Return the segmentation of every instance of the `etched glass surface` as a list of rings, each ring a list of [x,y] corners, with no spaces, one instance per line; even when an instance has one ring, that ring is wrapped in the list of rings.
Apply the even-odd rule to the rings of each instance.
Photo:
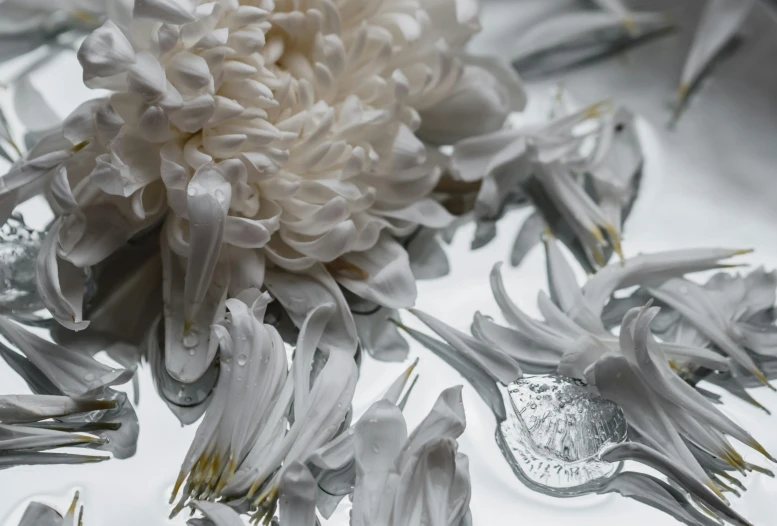
[[[591,393],[585,386],[574,380],[555,375],[528,377],[511,384],[503,392],[508,417],[497,429],[497,440],[503,453],[518,477],[534,489],[557,496],[574,496],[594,490],[620,469],[620,465],[599,460],[598,454],[609,445],[625,441],[627,434],[627,424],[620,408],[614,403]]]

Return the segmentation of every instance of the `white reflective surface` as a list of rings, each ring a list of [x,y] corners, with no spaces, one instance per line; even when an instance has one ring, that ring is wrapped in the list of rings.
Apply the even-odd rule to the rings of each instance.
[[[625,229],[625,254],[694,246],[719,246],[757,249],[742,261],[777,268],[777,70],[773,69],[777,50],[777,24],[759,8],[751,15],[744,32],[746,39],[736,54],[719,64],[703,84],[674,131],[666,129],[676,84],[692,32],[692,21],[703,2],[699,0],[657,0],[633,3],[677,9],[681,31],[612,59],[541,82],[531,82],[528,119],[546,116],[555,86],[560,83],[582,104],[608,98],[627,105],[642,117],[640,129],[646,148],[646,164],[641,193]],[[141,427],[138,454],[132,459],[78,467],[56,466],[0,471],[0,526],[16,526],[26,504],[33,498],[65,510],[75,488],[82,491],[86,526],[104,526],[185,524],[185,516],[167,522],[167,497],[195,428],[182,428],[155,393],[148,370],[140,370],[141,401],[137,409]],[[494,442],[495,420],[485,405],[468,385],[463,392],[468,424],[459,446],[469,457],[474,492],[471,505],[475,526],[545,525],[612,526],[621,524],[658,526],[676,524],[669,516],[620,496],[590,496],[559,500],[526,489],[515,477]],[[448,250],[452,273],[443,279],[419,283],[418,307],[465,331],[475,310],[500,318],[488,284],[488,273],[494,262],[507,259],[513,239],[528,210],[510,212],[499,225],[497,239],[475,253],[468,249],[474,226],[462,227]],[[440,360],[413,343],[410,358],[422,357],[417,371],[421,376],[405,411],[410,429],[427,413],[442,389],[463,381],[459,375]],[[80,86],[80,72],[73,56],[64,56],[35,76],[33,80],[62,117],[92,94]],[[523,5],[519,0],[490,1],[483,9],[484,33],[474,42],[475,50],[510,56],[513,33],[510,24]],[[519,305],[529,313],[536,313],[536,292],[545,286],[544,254],[538,246],[518,269],[504,268],[506,286]],[[774,525],[774,497],[777,493],[777,481],[756,473],[746,478],[747,494],[731,500],[735,508],[756,525]],[[379,363],[365,356],[354,406],[357,418],[406,365]],[[777,419],[726,394],[724,410],[750,431],[771,451],[777,451]],[[26,393],[23,381],[0,362],[0,393]],[[761,388],[752,395],[777,414],[777,394]],[[347,501],[328,524],[348,524]],[[421,328],[409,315],[403,316],[410,326]],[[11,63],[0,70],[5,75],[15,67]],[[39,225],[46,217],[28,217]]]

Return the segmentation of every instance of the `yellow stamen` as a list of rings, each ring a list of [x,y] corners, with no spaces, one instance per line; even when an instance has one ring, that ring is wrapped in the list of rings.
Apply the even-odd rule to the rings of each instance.
[[[333,275],[363,281],[369,279],[369,275],[365,270],[354,264],[338,258],[330,262],[325,264],[326,269]]]
[[[621,265],[625,265],[625,258],[622,249],[620,236],[616,228],[611,224],[607,223],[604,227],[608,235],[610,243],[616,253],[619,257]]]
[[[79,493],[80,492],[76,491],[73,499],[69,508],[67,512],[67,514],[74,514],[79,498]]]
[[[756,369],[751,371],[756,377],[756,378],[773,391],[777,391],[774,386],[772,386],[763,372],[758,369]]]
[[[76,145],[72,148],[73,153],[76,153],[80,151],[89,145],[89,141],[82,141],[82,142]]]
[[[755,440],[754,439],[751,443],[747,444],[752,448],[763,455],[768,459],[773,462],[777,462],[777,460],[770,454],[769,454],[761,444]]]
[[[184,472],[180,472],[176,481],[170,498],[168,503],[171,504],[173,503],[181,486],[186,478],[186,474]]]
[[[628,15],[624,18],[623,23],[624,27],[631,37],[635,37],[639,36],[639,29],[635,19],[634,19],[632,15]]]
[[[82,21],[89,24],[97,24],[99,21],[94,15],[82,9],[76,9],[71,11],[70,15],[74,18]]]
[[[711,481],[706,482],[707,487],[726,504],[730,506],[730,503],[723,494],[718,488],[713,481],[709,480]]]

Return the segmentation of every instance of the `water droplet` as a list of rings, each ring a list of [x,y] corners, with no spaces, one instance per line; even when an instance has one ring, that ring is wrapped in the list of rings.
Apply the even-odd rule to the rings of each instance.
[[[190,403],[192,402],[192,398],[190,397],[185,397],[184,402],[186,403]]]
[[[187,349],[191,349],[195,347],[199,344],[199,335],[193,330],[191,330],[183,336],[183,344]],[[193,349],[189,354],[194,354]]]
[[[238,355],[237,362],[240,367],[245,366],[248,360],[247,356],[244,354]]]
[[[188,195],[193,197],[197,195],[198,193],[198,189],[194,186],[190,185],[188,188],[187,193]]]
[[[216,198],[219,203],[223,203],[225,199],[225,195],[223,191],[219,189],[216,189],[214,193],[215,198]]]
[[[84,375],[84,379],[88,382],[94,381],[95,377],[95,376],[93,373],[89,372]]]

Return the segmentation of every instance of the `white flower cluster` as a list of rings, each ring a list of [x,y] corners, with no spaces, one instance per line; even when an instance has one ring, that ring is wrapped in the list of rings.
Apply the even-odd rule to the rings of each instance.
[[[46,306],[63,325],[74,330],[84,329],[82,269],[98,264],[137,235],[162,223],[167,368],[174,379],[192,383],[205,372],[216,351],[208,328],[222,316],[224,299],[251,287],[268,287],[300,325],[309,309],[325,300],[339,305],[339,315],[323,337],[323,346],[355,350],[357,333],[340,286],[371,302],[391,308],[412,306],[417,290],[404,248],[394,239],[422,226],[440,228],[453,218],[430,194],[438,184],[444,159],[436,147],[500,128],[509,113],[523,104],[523,93],[515,73],[493,61],[467,56],[461,47],[478,28],[476,4],[446,0],[418,0],[397,3],[378,0],[240,1],[138,0],[132,5],[120,1],[110,7],[108,20],[85,39],[78,53],[87,86],[113,90],[111,96],[83,104],[4,178],[4,193],[19,191],[47,177],[52,181],[48,193],[58,218],[44,245],[39,263],[39,290]],[[288,272],[314,284],[288,294]]]

